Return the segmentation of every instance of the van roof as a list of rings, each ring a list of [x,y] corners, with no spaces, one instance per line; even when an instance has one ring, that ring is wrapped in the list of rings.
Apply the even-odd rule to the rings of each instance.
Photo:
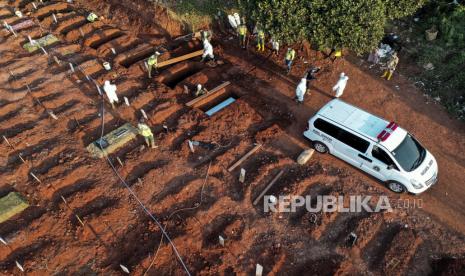
[[[379,142],[377,136],[388,126],[389,122],[350,104],[338,99],[334,99],[327,104],[322,108],[321,108],[317,114],[354,131],[366,137],[375,142]],[[403,140],[407,132],[398,126],[385,141],[380,142],[384,147],[390,151],[393,151]]]

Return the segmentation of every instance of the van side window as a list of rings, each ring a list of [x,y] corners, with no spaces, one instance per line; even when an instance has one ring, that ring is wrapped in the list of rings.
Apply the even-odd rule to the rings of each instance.
[[[394,165],[397,169],[397,167],[393,161],[390,157],[385,151],[380,148],[376,146],[373,146],[372,153],[371,153],[373,157],[384,163],[389,166],[390,165]]]
[[[337,139],[340,128],[326,121],[319,118],[314,122],[314,126],[318,129],[331,136]]]
[[[318,118],[314,123],[314,126],[318,129],[331,136],[337,139],[347,145],[363,153],[365,153],[369,146],[369,142],[334,125],[322,119]]]
[[[338,139],[339,140],[345,144],[363,153],[365,153],[369,146],[369,142],[349,132],[342,129],[341,128]]]

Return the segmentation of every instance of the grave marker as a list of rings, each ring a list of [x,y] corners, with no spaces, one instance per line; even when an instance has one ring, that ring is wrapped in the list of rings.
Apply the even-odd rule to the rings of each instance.
[[[225,245],[225,240],[221,235],[219,237],[219,241],[220,245],[224,247]]]
[[[148,119],[147,115],[143,109],[141,109],[141,112],[143,116],[147,121]]]
[[[30,174],[37,182],[42,183],[41,181],[34,173],[30,172]]]
[[[121,264],[120,263],[120,267],[125,273],[129,274],[130,273],[129,269],[125,266]]]
[[[246,170],[242,168],[241,169],[239,177],[239,182],[243,183],[245,182],[245,178]]]
[[[255,275],[258,276],[262,276],[263,272],[263,266],[259,264],[257,264],[256,267],[256,271]]]
[[[48,56],[48,52],[43,48],[45,47],[40,47],[40,48],[46,56],[47,54]]]
[[[17,267],[23,272],[24,272],[24,269],[22,265],[17,261],[15,261]]]
[[[57,65],[60,65],[61,63],[57,56],[53,56],[53,58]]]
[[[21,153],[18,154],[18,155],[21,160],[25,165],[26,163],[24,159],[23,160]]]
[[[191,140],[188,140],[188,144],[190,149],[193,154],[194,152],[194,148],[193,144]]]
[[[0,240],[4,245],[8,245],[8,243],[1,237],[0,236]]]

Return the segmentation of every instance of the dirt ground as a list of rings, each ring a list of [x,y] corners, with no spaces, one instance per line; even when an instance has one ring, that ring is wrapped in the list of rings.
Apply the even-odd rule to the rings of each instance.
[[[348,56],[333,63],[304,45],[298,45],[299,58],[290,76],[284,73],[283,49],[279,57],[270,56],[269,48],[263,53],[240,49],[231,33],[216,30],[213,41],[219,65],[212,67],[193,59],[161,69],[152,80],[147,79],[144,61],[156,49],[164,51],[160,59],[164,60],[201,49],[200,42],[172,39],[184,33],[180,24],[168,18],[165,9],[155,9],[145,1],[77,1],[73,4],[57,1],[33,2],[0,0],[0,19],[13,26],[32,19],[33,25],[16,31],[17,37],[2,29],[0,35],[0,136],[5,136],[0,145],[0,197],[14,190],[25,196],[32,206],[0,225],[0,235],[9,245],[0,247],[0,272],[5,275],[22,275],[15,262],[20,264],[28,275],[125,275],[120,265],[129,269],[132,275],[181,275],[185,273],[160,230],[126,189],[105,160],[92,158],[85,148],[102,135],[106,134],[127,122],[136,125],[143,109],[148,116],[158,148],[147,149],[142,138],[138,137],[110,156],[119,173],[151,213],[162,223],[192,275],[253,275],[257,263],[263,266],[265,275],[462,275],[465,271],[465,157],[465,125],[449,117],[443,108],[424,96],[403,74],[403,63],[390,83],[379,78],[380,73],[358,57]],[[379,182],[331,156],[316,154],[307,165],[300,166],[295,161],[297,156],[311,145],[302,136],[309,118],[333,97],[331,89],[342,71],[351,78],[342,99],[398,123],[417,137],[435,156],[439,164],[439,182],[426,192],[418,196],[392,194]],[[395,207],[393,212],[371,213],[308,213],[302,208],[291,214],[263,213],[262,202],[254,206],[252,202],[281,169],[284,174],[267,194],[280,195],[387,195]],[[204,114],[213,102],[199,108],[185,106],[194,97],[185,91],[184,86],[191,90],[199,83],[210,89],[230,80],[226,95],[237,98],[234,103],[212,116]],[[302,106],[293,101],[296,84],[310,63],[323,67]],[[114,110],[106,101],[104,115],[95,82],[87,80],[86,75],[95,80],[100,87],[107,79],[117,84],[119,98],[128,97],[130,107],[121,101]],[[54,34],[61,41],[39,51],[28,53],[21,46],[48,33]],[[228,167],[254,147],[254,143],[263,144],[259,150],[231,173]],[[92,24],[84,20],[90,10],[104,17]],[[247,171],[244,184],[238,181],[240,166]],[[202,142],[192,153],[187,140]],[[112,71],[106,71],[101,65],[105,61],[112,63]],[[21,10],[25,18],[14,16],[14,8]],[[225,238],[225,246],[219,245],[218,236]],[[399,207],[420,202],[422,206]],[[357,241],[350,240],[351,232],[357,235]],[[52,119],[47,112],[53,112],[59,120]],[[77,68],[72,73],[70,62]]]

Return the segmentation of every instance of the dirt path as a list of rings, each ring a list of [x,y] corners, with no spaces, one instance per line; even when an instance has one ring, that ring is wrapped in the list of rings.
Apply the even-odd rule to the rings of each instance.
[[[465,195],[465,190],[463,186],[465,182],[465,123],[450,117],[443,107],[427,98],[404,76],[397,73],[390,83],[379,78],[378,71],[370,70],[367,63],[357,58],[348,57],[333,64],[323,61],[317,61],[314,65],[321,65],[323,69],[317,80],[312,83],[311,95],[306,97],[304,105],[298,105],[293,100],[295,88],[298,82],[298,76],[302,75],[305,67],[301,62],[297,62],[291,77],[283,74],[284,66],[268,61],[263,65],[264,57],[253,53],[246,54],[247,59],[237,58],[245,53],[235,48],[224,54],[235,63],[245,65],[249,62],[258,67],[249,73],[276,89],[268,90],[260,89],[260,82],[255,84],[262,97],[270,97],[287,107],[295,118],[286,130],[302,146],[308,146],[308,142],[303,138],[302,133],[306,127],[307,120],[322,106],[332,99],[331,88],[336,82],[341,71],[345,72],[350,78],[348,85],[341,99],[387,119],[395,121],[416,136],[424,146],[428,148],[438,160],[440,177],[438,184],[417,197],[424,200],[424,209],[457,231],[465,234],[465,201],[461,200]],[[324,161],[342,166],[358,176],[362,177],[374,185],[383,185],[376,180],[334,157],[320,156]]]

